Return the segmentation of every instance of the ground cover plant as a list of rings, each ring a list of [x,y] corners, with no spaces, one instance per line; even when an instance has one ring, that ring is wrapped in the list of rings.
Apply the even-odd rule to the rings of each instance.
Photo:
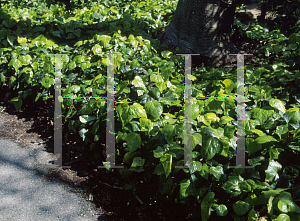
[[[300,186],[299,182],[300,165],[298,160],[300,148],[300,130],[299,95],[300,73],[299,68],[300,36],[297,32],[286,36],[277,29],[272,31],[260,26],[257,21],[245,24],[236,19],[233,32],[237,35],[260,45],[257,55],[259,66],[245,65],[245,106],[246,162],[254,169],[233,169],[228,166],[235,166],[236,142],[236,101],[227,97],[236,97],[237,69],[209,68],[201,65],[192,71],[193,79],[192,97],[208,96],[220,98],[201,100],[192,99],[192,140],[193,158],[189,169],[179,169],[174,166],[183,166],[184,106],[184,56],[177,56],[168,51],[157,53],[159,41],[155,39],[163,27],[167,26],[177,1],[100,1],[96,3],[90,1],[84,5],[72,0],[74,7],[68,9],[60,2],[50,3],[38,1],[28,1],[20,6],[2,1],[0,31],[0,70],[1,94],[18,110],[31,105],[48,104],[48,115],[53,124],[54,108],[54,77],[55,57],[48,54],[62,54],[62,96],[82,97],[103,96],[107,94],[107,77],[108,53],[116,53],[114,66],[115,100],[116,165],[123,165],[123,169],[104,169],[92,172],[95,167],[106,163],[105,149],[106,135],[106,99],[62,99],[63,131],[63,143],[73,143],[64,148],[64,161],[74,161],[73,166],[78,164],[91,174],[90,181],[100,179],[122,189],[122,210],[131,211],[127,205],[138,205],[141,212],[150,219],[205,220],[300,220]],[[134,212],[128,212],[126,219],[136,219]],[[103,200],[95,199],[96,204],[104,206]],[[136,201],[125,200],[131,195]],[[96,183],[92,188],[97,194]]]

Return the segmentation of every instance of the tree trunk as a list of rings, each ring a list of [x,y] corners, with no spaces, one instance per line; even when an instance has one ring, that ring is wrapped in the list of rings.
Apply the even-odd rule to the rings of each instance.
[[[175,13],[170,23],[162,34],[158,38],[160,41],[159,53],[164,50],[169,50],[176,54],[200,54],[204,61],[210,64],[211,67],[219,67],[229,63],[236,62],[237,56],[228,55],[231,54],[243,53],[237,49],[231,41],[231,35],[236,6],[236,0],[179,0]],[[177,46],[180,51],[175,51]]]

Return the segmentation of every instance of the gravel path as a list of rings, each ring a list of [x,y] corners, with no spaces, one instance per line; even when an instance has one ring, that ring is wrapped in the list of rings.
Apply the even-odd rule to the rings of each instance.
[[[5,112],[4,107],[0,104],[0,204],[0,221],[53,221],[58,220],[69,221],[76,221],[87,220],[92,221],[101,220],[105,220],[101,211],[95,208],[91,201],[88,201],[89,197],[84,194],[84,191],[80,191],[79,185],[83,178],[78,177],[70,171],[57,168],[50,162],[54,160],[53,154],[46,151],[42,139],[38,138],[37,134],[28,133],[28,129],[33,122],[19,119],[15,115],[11,115]]]
[[[43,150],[39,145],[32,145],[26,148],[21,147],[12,141],[7,139],[0,139],[0,221],[15,221],[20,220],[29,221],[47,221],[62,220],[66,221],[85,220],[100,220],[91,202],[85,200],[81,194],[74,192],[73,188],[63,183],[52,180],[44,180],[42,176],[37,173],[37,171],[42,172],[54,166],[47,162],[52,160],[51,155]]]

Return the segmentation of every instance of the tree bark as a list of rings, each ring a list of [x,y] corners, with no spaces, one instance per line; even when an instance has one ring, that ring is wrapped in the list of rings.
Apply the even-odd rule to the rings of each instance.
[[[236,56],[230,56],[229,54],[243,53],[237,49],[231,41],[231,35],[237,0],[179,0],[178,4],[173,17],[170,23],[162,34],[158,38],[160,41],[159,53],[164,50],[169,50],[176,54],[200,54],[203,59],[212,66],[219,67],[236,61]],[[177,46],[180,51],[175,51]]]

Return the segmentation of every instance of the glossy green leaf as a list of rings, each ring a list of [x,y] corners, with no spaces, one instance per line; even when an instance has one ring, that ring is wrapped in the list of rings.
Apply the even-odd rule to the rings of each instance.
[[[295,213],[300,213],[300,208],[293,200],[290,193],[288,192],[281,192],[279,196],[278,207],[281,212],[288,213],[288,212]]]
[[[237,128],[235,125],[226,125],[224,129],[224,136],[225,136],[231,139],[232,138],[234,137],[234,134]]]
[[[276,109],[280,110],[281,112],[285,113],[285,108],[284,104],[281,100],[277,99],[270,99],[269,103],[270,105],[271,106]]]
[[[276,219],[276,221],[291,221],[290,217],[288,216],[290,215],[284,214],[280,214]]]
[[[238,215],[242,216],[242,215],[246,214],[249,210],[250,208],[249,204],[243,201],[239,200],[240,201],[235,202],[233,205],[234,212]]]
[[[199,133],[193,133],[192,136],[192,149],[193,149],[197,146],[195,145],[200,145],[201,147],[202,143],[202,135]]]
[[[273,179],[278,180],[279,176],[278,173],[282,167],[282,165],[280,163],[273,160],[271,160],[267,169],[265,172],[266,172],[266,176],[265,180],[273,181]]]
[[[98,36],[97,39],[99,41],[103,44],[104,48],[108,48],[106,47],[108,46],[111,39],[111,37],[106,35],[100,35],[102,36]]]
[[[227,116],[222,116],[220,120],[221,125],[222,124],[226,124],[235,119],[231,118],[233,117]]]
[[[219,181],[221,177],[222,174],[224,174],[223,168],[222,166],[219,166],[215,167],[210,167],[210,174],[211,174]]]
[[[97,119],[95,116],[84,115],[80,115],[82,116],[79,116],[79,119],[81,123],[85,124],[91,121],[93,121]]]
[[[70,71],[76,68],[76,64],[75,61],[71,61],[68,65],[68,68]]]
[[[240,183],[245,180],[240,176],[229,176],[227,181],[222,185],[222,187],[226,192],[232,194],[230,195],[236,196],[240,195],[242,192],[242,191],[239,186],[239,182]]]
[[[208,120],[215,121],[213,122],[218,121],[221,119],[218,117],[217,117],[215,113],[207,113],[204,115]]]
[[[218,217],[219,216],[226,216],[228,214],[228,210],[226,206],[227,205],[222,204],[218,205],[219,204],[213,204],[213,206],[212,206],[215,211],[216,211]]]
[[[126,138],[127,146],[130,152],[134,152],[137,148],[141,148],[141,145],[142,141],[140,135],[136,133],[132,132],[128,134],[127,134]]]
[[[25,37],[18,37],[18,41],[17,39],[18,43],[27,43],[27,38]]]
[[[192,174],[196,172],[197,171],[201,171],[202,169],[202,163],[198,161],[191,161],[193,162],[189,165],[190,173]]]
[[[201,148],[201,154],[206,160],[210,160],[211,159],[218,153],[222,151],[222,148],[221,143],[217,138],[213,137],[205,136],[207,137],[202,137],[203,144]]]
[[[49,88],[53,85],[54,85],[54,79],[50,77],[44,77],[41,82],[41,83],[44,87],[48,89]]]
[[[156,119],[159,119],[160,118],[163,111],[163,108],[160,102],[155,100],[153,101],[148,101],[145,105],[146,113],[150,114],[150,115]]]
[[[7,36],[7,40],[10,45],[13,46],[14,41],[16,40],[16,37],[12,36]]]
[[[133,113],[131,109],[128,105],[128,104],[123,103],[125,104],[118,105],[116,109],[116,110],[121,121],[123,126],[124,126],[131,121],[134,117]]]
[[[133,79],[132,83],[135,87],[140,88],[144,90],[146,90],[146,88],[142,79],[140,76],[135,76],[134,81]]]
[[[20,61],[16,58],[15,57],[11,59],[8,65],[9,66],[13,66],[17,72],[19,69],[22,65],[21,61]]]
[[[100,45],[98,44],[97,44],[92,47],[92,51],[93,51],[95,55],[103,52],[102,51],[102,50]]]
[[[278,142],[276,139],[271,136],[264,135],[264,136],[259,137],[256,139],[255,140],[256,143],[258,144],[262,144],[274,141]]]
[[[81,87],[77,85],[74,85],[71,87],[73,92],[76,93],[78,93],[79,92]]]
[[[20,61],[22,65],[29,65],[30,64],[32,59],[30,55],[20,55],[18,58],[19,62]]]

